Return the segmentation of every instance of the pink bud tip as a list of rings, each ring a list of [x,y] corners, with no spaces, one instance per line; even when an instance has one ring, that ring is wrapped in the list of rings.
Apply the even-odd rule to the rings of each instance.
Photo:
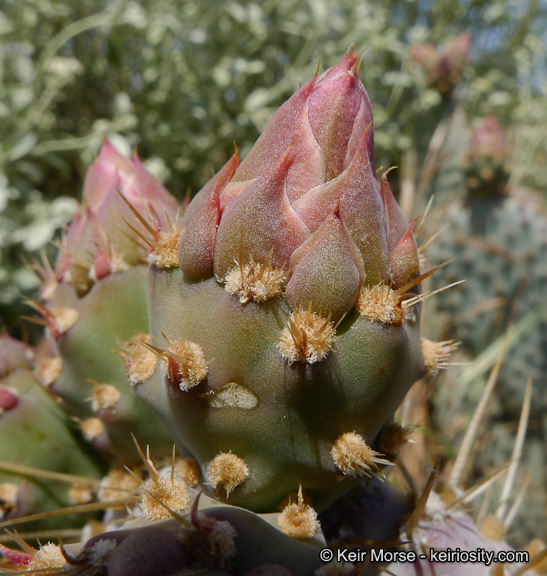
[[[0,410],[5,411],[11,410],[17,405],[18,401],[18,397],[15,393],[4,387],[0,387]]]

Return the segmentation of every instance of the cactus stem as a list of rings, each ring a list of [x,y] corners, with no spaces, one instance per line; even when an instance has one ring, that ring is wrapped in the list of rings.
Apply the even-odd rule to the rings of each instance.
[[[207,469],[208,485],[219,491],[225,489],[227,499],[234,489],[245,481],[249,477],[250,473],[248,466],[243,459],[231,452],[227,453],[221,453],[211,460]]]
[[[332,348],[335,333],[335,329],[329,315],[326,320],[313,311],[311,301],[307,310],[300,308],[292,313],[288,319],[286,328],[284,328],[279,339],[278,348],[283,357],[291,364],[297,362],[311,364],[323,360]]]
[[[280,529],[288,535],[296,539],[305,540],[313,537],[320,528],[320,524],[318,520],[316,511],[309,505],[305,504],[301,484],[298,491],[298,499],[297,503],[288,503],[278,517],[278,522]]]
[[[273,297],[281,295],[286,277],[284,268],[279,269],[271,264],[271,258],[273,254],[273,247],[272,247],[264,263],[260,264],[254,260],[250,251],[247,264],[243,265],[242,261],[243,259],[241,253],[239,261],[234,259],[236,266],[227,273],[225,280],[225,290],[232,295],[238,296],[241,304],[244,305],[250,301],[263,302]]]
[[[354,432],[349,432],[341,435],[335,442],[331,451],[331,455],[337,468],[345,475],[354,476],[364,475],[368,476],[372,476],[371,471],[380,472],[379,464],[393,466],[393,462],[380,457],[384,455],[371,449],[362,437],[358,434]]]

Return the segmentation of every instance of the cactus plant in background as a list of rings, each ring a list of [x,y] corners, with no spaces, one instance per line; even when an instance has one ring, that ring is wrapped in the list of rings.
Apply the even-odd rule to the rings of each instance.
[[[442,94],[443,98],[450,98],[453,90],[459,82],[463,70],[469,63],[469,53],[471,45],[471,35],[467,32],[463,32],[449,42],[441,51],[431,43],[423,43],[411,45],[411,57],[413,62],[421,66],[426,74],[426,82],[434,87]]]
[[[44,388],[38,375],[47,373],[48,358],[41,356],[39,351],[3,335],[0,340],[0,460],[12,463],[11,472],[16,471],[16,475],[0,471],[0,519],[7,520],[38,512],[44,512],[78,502],[96,486],[107,467],[75,430],[70,418]],[[46,520],[32,524],[34,529],[47,527],[68,528],[83,524],[86,518],[74,516],[60,520]],[[30,468],[38,468],[43,472],[42,477],[33,477],[28,475]],[[61,477],[62,485],[49,485],[47,478],[51,478]],[[76,477],[80,477],[81,485],[75,484]],[[62,475],[72,475],[68,482]]]
[[[182,576],[191,574],[317,576],[382,572],[382,567],[332,561],[323,565],[318,552],[346,532],[343,492],[351,503],[356,486],[364,509],[383,500],[383,509],[358,522],[356,537],[399,541],[418,526],[426,534],[453,523],[457,514],[444,509],[430,523],[425,506],[432,480],[417,503],[376,484],[395,462],[409,431],[393,420],[394,412],[414,381],[445,366],[451,345],[420,339],[421,282],[437,269],[421,274],[413,223],[409,224],[394,199],[385,172],[378,181],[375,165],[371,105],[358,76],[359,56],[351,50],[332,68],[308,82],[279,109],[243,163],[236,152],[180,215],[170,195],[143,169],[138,159],[128,160],[105,143],[85,182],[83,207],[69,227],[54,269],[44,261],[42,301],[29,303],[41,313],[49,337],[36,371],[42,382],[36,397],[53,395],[61,406],[77,416],[84,434],[95,422],[100,434],[88,436],[98,448],[109,447],[115,466],[88,494],[90,502],[69,510],[109,509],[99,525],[89,522],[78,545],[29,547],[19,535],[9,535],[23,550],[0,545],[13,573],[43,571],[48,574]],[[7,422],[10,437],[19,424],[6,419],[19,407],[14,383],[0,389],[0,424]],[[183,457],[165,459],[167,438],[138,396],[166,426]],[[25,346],[8,342],[19,364],[28,362]],[[3,469],[14,470],[14,454],[8,448]],[[38,476],[39,462],[27,464],[26,474]],[[321,528],[335,522],[328,544]],[[483,543],[473,526],[471,543]],[[408,566],[387,568],[402,576]],[[10,527],[18,521],[9,518],[0,527]],[[126,383],[118,378],[125,367]]]
[[[424,373],[416,311],[408,304],[418,271],[418,256],[411,229],[395,203],[385,176],[378,184],[374,163],[372,118],[369,99],[357,76],[359,57],[351,51],[334,67],[308,83],[280,108],[245,160],[236,168],[237,156],[196,196],[183,217],[178,262],[164,262],[160,250],[155,250],[150,274],[149,301],[151,349],[159,361],[153,377],[134,386],[137,393],[166,423],[174,438],[198,459],[212,491],[220,498],[260,510],[272,510],[301,484],[320,508],[344,484],[340,478],[368,473],[384,461],[370,448],[413,382]]]
[[[463,347],[472,358],[483,353],[513,325],[515,337],[505,356],[499,379],[498,390],[492,416],[499,426],[485,447],[481,461],[483,467],[498,466],[511,458],[512,435],[508,428],[518,419],[527,380],[531,378],[534,384],[531,414],[533,424],[527,438],[526,469],[533,472],[533,499],[527,496],[522,523],[522,534],[544,533],[547,526],[542,510],[547,500],[544,488],[546,484],[547,441],[544,424],[547,363],[545,352],[547,344],[547,313],[544,306],[543,288],[547,267],[547,213],[539,195],[528,189],[514,189],[509,183],[511,168],[511,149],[506,132],[494,117],[489,116],[479,120],[467,139],[467,149],[461,150],[460,185],[453,188],[459,195],[445,193],[431,219],[432,226],[445,229],[430,249],[431,263],[442,262],[447,255],[458,257],[449,270],[443,269],[432,281],[434,288],[461,278],[466,278],[466,282],[460,289],[440,294],[434,305],[435,321],[430,323],[439,338],[451,337],[461,341]],[[474,411],[474,398],[469,384],[457,390],[449,402],[445,391],[440,388],[436,404],[436,422],[444,422],[442,428],[449,429],[460,417],[462,410]]]
[[[59,360],[59,373],[45,382],[51,392],[60,398],[80,424],[88,438],[120,463],[128,464],[126,445],[131,433],[165,455],[171,452],[171,440],[161,425],[134,395],[128,385],[123,362],[112,352],[117,349],[124,356],[123,343],[138,339],[148,330],[146,248],[140,245],[138,236],[130,229],[138,223],[123,199],[130,200],[137,209],[147,214],[155,226],[176,220],[179,204],[144,167],[136,154],[132,160],[117,152],[109,142],[105,140],[96,160],[87,172],[83,193],[83,203],[67,230],[54,268],[46,261],[37,270],[42,279],[41,303],[29,301],[31,306],[41,313],[55,355]]]

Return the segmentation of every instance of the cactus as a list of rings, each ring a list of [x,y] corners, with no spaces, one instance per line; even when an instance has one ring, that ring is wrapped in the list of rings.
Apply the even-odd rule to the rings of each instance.
[[[0,461],[8,461],[11,465],[6,473],[0,467],[0,520],[10,520],[32,513],[49,511],[78,502],[82,494],[89,491],[104,473],[105,465],[74,429],[70,419],[47,392],[33,371],[37,368],[36,351],[29,346],[15,341],[7,336],[0,337],[0,358],[3,364],[0,385]],[[60,486],[51,486],[42,478],[32,476],[31,468],[82,477],[82,485],[79,490],[66,483]],[[50,519],[33,523],[34,529],[84,524],[85,518],[71,517],[62,523],[58,520]]]
[[[490,445],[485,447],[481,460],[483,471],[502,464],[511,458],[512,443],[511,434],[504,428],[519,417],[526,382],[530,377],[534,382],[531,417],[541,423],[546,405],[545,400],[547,365],[545,350],[547,343],[547,313],[542,305],[547,266],[547,215],[540,199],[528,190],[515,190],[508,185],[510,166],[510,147],[506,133],[494,117],[486,117],[477,123],[469,139],[467,150],[461,154],[463,161],[459,169],[464,183],[463,196],[444,203],[432,217],[438,229],[447,226],[430,248],[431,264],[442,262],[447,257],[457,257],[451,266],[440,271],[432,280],[434,288],[465,278],[466,282],[455,290],[442,292],[434,302],[435,326],[443,328],[442,332],[437,329],[436,337],[457,339],[472,358],[485,351],[492,341],[502,336],[513,323],[519,335],[507,351],[499,377],[497,398],[492,408],[492,416],[498,425]],[[529,497],[525,501],[521,533],[530,537],[547,529],[542,507],[547,500],[544,462],[547,457],[547,440],[542,425],[533,427],[527,437],[526,468],[533,472],[533,500]],[[452,399],[448,399],[446,391],[441,389],[435,402],[435,421],[440,429],[446,429],[459,418],[462,410],[474,410],[471,388],[451,391]]]
[[[386,174],[377,179],[374,159],[372,114],[368,96],[358,77],[359,56],[350,50],[338,65],[315,77],[280,108],[241,165],[237,151],[192,201],[181,217],[168,194],[146,173],[138,160],[121,157],[106,142],[85,181],[83,208],[69,228],[55,271],[44,262],[42,303],[30,302],[42,314],[48,335],[36,398],[52,395],[83,424],[92,413],[100,433],[87,436],[96,446],[113,450],[113,466],[92,493],[92,507],[107,510],[95,535],[89,523],[79,544],[30,547],[14,534],[23,551],[0,545],[13,573],[24,571],[87,576],[184,576],[192,574],[259,576],[323,576],[359,573],[361,565],[334,561],[323,565],[318,552],[346,534],[356,488],[364,509],[373,510],[364,536],[361,517],[356,524],[357,537],[396,540],[412,533],[413,521],[402,525],[415,506],[411,499],[378,484],[395,462],[409,431],[392,420],[399,404],[414,381],[445,366],[452,344],[420,339],[421,282],[441,266],[421,274],[413,224],[408,223],[392,195]],[[183,456],[164,465],[170,438],[156,427],[163,421]],[[5,414],[16,413],[17,399],[9,386],[0,395]],[[26,364],[25,347],[11,342],[17,364]],[[456,515],[443,508],[441,524],[452,525]],[[423,533],[435,531],[426,518],[418,518]],[[137,450],[128,450],[128,434],[134,430]],[[407,567],[393,566],[390,572],[403,576]],[[152,409],[158,420],[136,402],[139,398]],[[8,448],[3,459],[14,462],[13,450]],[[425,496],[415,508],[421,513],[425,510]],[[472,526],[472,542],[483,542]],[[129,383],[119,381],[124,365]]]
[[[440,93],[444,99],[448,99],[459,82],[464,68],[468,65],[471,45],[471,37],[469,33],[463,32],[453,38],[441,49],[429,43],[413,44],[410,49],[412,61],[424,69],[427,84],[434,86]]]
[[[175,441],[196,457],[209,481],[209,494],[261,511],[273,510],[286,495],[302,485],[319,509],[347,483],[339,480],[369,473],[386,462],[370,448],[413,382],[424,373],[416,310],[407,305],[418,273],[418,260],[412,230],[394,201],[385,175],[378,184],[374,163],[371,107],[366,91],[357,78],[358,56],[351,51],[333,68],[306,84],[277,112],[249,155],[237,168],[237,155],[198,193],[183,217],[178,262],[163,263],[161,250],[157,250],[150,270],[149,303],[151,344],[145,346],[157,355],[157,366],[151,378],[135,385],[135,391],[168,426]]]
[[[171,440],[162,426],[135,396],[128,385],[123,363],[112,351],[117,349],[124,356],[123,343],[147,332],[148,321],[146,300],[147,282],[146,251],[131,228],[138,222],[123,200],[128,199],[140,210],[150,215],[156,225],[177,217],[178,203],[144,167],[136,154],[130,159],[118,153],[109,142],[105,140],[96,160],[87,171],[83,193],[83,205],[68,228],[54,270],[45,259],[43,265],[35,267],[43,280],[40,294],[42,302],[28,302],[41,314],[55,354],[60,360],[61,372],[44,382],[53,394],[61,398],[73,416],[79,419],[84,432],[95,445],[119,463],[130,464],[126,447],[132,434],[166,455],[171,452]]]

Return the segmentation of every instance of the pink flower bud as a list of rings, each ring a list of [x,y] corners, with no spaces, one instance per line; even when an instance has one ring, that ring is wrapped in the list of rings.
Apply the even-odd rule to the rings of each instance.
[[[16,393],[8,388],[0,385],[0,415],[5,411],[11,410],[17,405],[18,401],[18,397]]]
[[[136,154],[131,159],[117,152],[109,141],[105,140],[94,163],[90,166],[85,177],[83,193],[83,211],[77,213],[67,231],[65,250],[56,266],[57,280],[68,280],[73,282],[79,294],[84,294],[94,282],[112,273],[142,262],[147,254],[140,248],[135,233],[131,231],[130,226],[139,230],[140,226],[134,214],[128,207],[124,198],[140,213],[149,217],[159,226],[169,220],[175,221],[178,210],[178,204],[174,197],[148,172]]]
[[[359,56],[350,50],[338,64],[300,88],[274,115],[264,132],[243,162],[237,167],[237,159],[230,160],[215,179],[208,183],[190,205],[183,219],[185,230],[179,252],[179,266],[190,279],[200,279],[213,274],[223,283],[238,266],[240,281],[254,269],[254,282],[260,282],[267,273],[278,282],[283,277],[287,281],[286,298],[293,310],[311,307],[314,312],[337,319],[352,309],[361,287],[393,282],[391,271],[397,271],[397,278],[414,274],[414,260],[407,271],[409,240],[398,246],[408,228],[408,223],[396,203],[384,177],[382,187],[376,178],[371,105],[364,87],[357,77]],[[247,302],[258,285],[248,285],[237,292],[242,302]],[[390,269],[390,255],[398,247],[398,251]]]
[[[469,53],[471,45],[471,37],[469,33],[463,32],[446,44],[441,50],[429,43],[412,45],[410,49],[412,60],[423,68],[426,73],[428,84],[434,85],[442,94],[449,95],[454,87],[459,81],[463,70],[469,61]]]
[[[490,115],[483,117],[472,132],[469,156],[472,162],[476,162],[483,158],[490,158],[498,162],[502,162],[508,157],[508,148],[506,134],[505,130],[496,118]]]

